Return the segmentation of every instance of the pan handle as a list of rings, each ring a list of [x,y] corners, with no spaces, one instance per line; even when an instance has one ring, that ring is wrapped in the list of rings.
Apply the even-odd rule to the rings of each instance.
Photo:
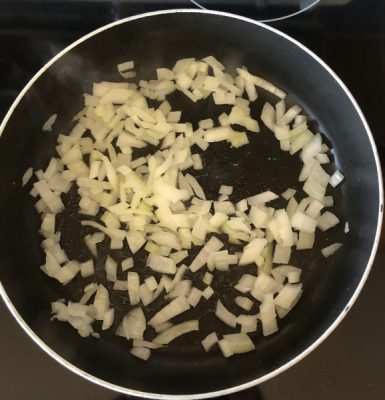
[[[267,23],[285,20],[286,19],[294,17],[307,11],[311,9],[315,6],[321,1],[319,0],[301,0],[300,5],[301,9],[297,11],[287,15],[280,17],[268,19],[258,20],[260,22]],[[190,0],[190,3],[201,9],[205,10],[209,10],[209,9],[200,4],[199,0]]]

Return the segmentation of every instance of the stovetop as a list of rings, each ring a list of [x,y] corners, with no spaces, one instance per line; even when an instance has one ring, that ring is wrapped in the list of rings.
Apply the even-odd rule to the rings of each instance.
[[[385,238],[383,234],[372,271],[364,288],[352,310],[332,335],[305,359],[287,371],[255,388],[225,397],[226,400],[381,400],[385,398],[385,321],[383,310],[385,303],[385,291],[382,286],[385,281]],[[348,86],[362,108],[374,135],[383,165],[385,157],[385,0],[322,0],[313,7],[290,18],[269,23],[305,44],[327,62]],[[76,39],[94,29],[117,19],[142,12],[171,8],[194,8],[194,1],[172,0],[0,0],[0,120],[4,115],[17,94],[38,69],[55,54]],[[0,397],[5,400],[122,400],[128,398],[85,381],[56,363],[30,340],[13,319],[0,301]],[[313,0],[196,0],[200,5],[207,8],[238,13],[258,20],[282,17],[307,8]]]

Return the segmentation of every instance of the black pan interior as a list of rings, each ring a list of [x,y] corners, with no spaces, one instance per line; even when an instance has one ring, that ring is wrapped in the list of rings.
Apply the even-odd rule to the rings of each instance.
[[[170,394],[195,394],[215,391],[246,383],[274,370],[293,359],[320,337],[346,307],[365,271],[374,241],[379,207],[379,185],[373,150],[364,126],[350,99],[327,71],[305,51],[285,38],[261,26],[224,16],[198,13],[178,13],[151,16],[124,23],[95,35],[63,55],[37,80],[18,105],[5,128],[0,141],[0,277],[9,297],[22,317],[37,335],[59,355],[87,373],[117,385],[149,393]],[[108,333],[99,341],[92,338],[82,339],[67,324],[50,322],[50,302],[61,297],[79,299],[83,283],[79,280],[64,289],[39,271],[43,259],[39,244],[41,239],[37,232],[40,222],[27,189],[20,188],[21,176],[27,167],[44,168],[53,154],[57,134],[67,130],[70,117],[81,109],[82,93],[89,92],[93,81],[119,80],[115,65],[130,58],[135,60],[139,78],[152,78],[157,66],[171,67],[176,60],[185,57],[202,57],[213,54],[230,69],[242,65],[277,84],[289,93],[288,104],[299,103],[311,118],[313,126],[325,135],[334,148],[335,163],[344,173],[346,180],[339,190],[330,190],[338,204],[335,210],[342,222],[333,232],[320,234],[315,250],[303,252],[291,262],[304,267],[304,295],[295,309],[281,324],[279,333],[264,339],[260,332],[256,335],[256,352],[226,360],[216,351],[204,355],[198,343],[204,335],[198,333],[177,340],[173,348],[153,353],[149,363],[144,363],[131,357],[126,341]],[[288,187],[300,188],[297,182],[300,165],[298,157],[290,157],[281,151],[270,133],[263,129],[261,133],[252,136],[250,145],[236,150],[220,144],[211,146],[204,156],[206,175],[199,178],[210,197],[214,197],[221,184],[236,184],[235,198],[241,198],[268,189],[280,193]],[[63,234],[63,245],[71,255],[83,261],[89,257],[81,243],[81,236],[88,231],[80,228],[76,213],[76,194],[71,193],[66,200],[70,209],[60,223]],[[218,115],[218,110],[209,101],[194,105],[181,97],[172,95],[170,101],[176,109],[181,109],[185,118],[196,124],[198,120]],[[320,256],[320,248],[337,240],[343,241],[344,246],[336,255],[326,260]],[[54,133],[41,133],[41,125],[53,112],[60,115]],[[208,314],[202,318],[202,330],[206,333],[219,326]],[[227,280],[220,280],[215,289],[223,295],[233,296]],[[116,297],[114,303],[121,314],[130,310],[124,299]],[[275,100],[260,90],[260,97],[253,111],[259,115],[264,99]],[[349,221],[350,231],[348,235],[343,234],[344,220]],[[232,273],[231,280],[246,270]],[[124,256],[116,252],[116,260]]]

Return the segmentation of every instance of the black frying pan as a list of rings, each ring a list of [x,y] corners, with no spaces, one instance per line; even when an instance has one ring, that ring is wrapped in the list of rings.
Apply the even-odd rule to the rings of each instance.
[[[376,250],[382,217],[382,180],[377,154],[368,126],[356,102],[336,75],[319,59],[302,45],[276,30],[248,19],[222,13],[182,10],[146,14],[117,22],[90,34],[62,52],[37,74],[18,97],[0,128],[0,188],[0,265],[1,293],[10,310],[34,341],[58,361],[80,375],[106,387],[126,393],[150,397],[202,398],[228,393],[255,385],[275,375],[301,359],[325,339],[341,320],[354,302],[366,279]],[[289,93],[288,104],[300,103],[312,120],[312,128],[322,132],[334,149],[334,167],[342,170],[347,180],[340,187],[330,192],[338,204],[335,211],[342,221],[349,221],[350,233],[344,236],[342,223],[330,233],[320,234],[315,250],[301,252],[291,262],[304,267],[304,295],[292,313],[280,323],[280,332],[264,339],[259,331],[254,336],[257,351],[225,360],[218,350],[205,355],[199,343],[204,334],[219,326],[211,314],[198,307],[194,312],[203,316],[201,322],[203,333],[195,333],[177,340],[172,348],[154,352],[149,362],[145,363],[130,356],[128,343],[111,333],[103,336],[100,340],[80,338],[72,328],[60,322],[50,322],[50,302],[62,297],[78,300],[84,283],[81,278],[65,288],[41,274],[39,267],[43,262],[38,231],[40,221],[27,188],[21,188],[21,176],[27,167],[44,168],[53,154],[57,134],[68,130],[70,117],[81,108],[82,92],[89,92],[93,81],[120,80],[115,64],[130,59],[135,59],[140,78],[151,79],[157,66],[171,67],[176,60],[185,57],[202,57],[213,54],[230,69],[242,65],[270,80]],[[235,198],[242,198],[268,188],[279,193],[288,187],[300,188],[297,182],[300,165],[298,158],[287,156],[268,132],[262,128],[262,133],[252,137],[250,146],[234,150],[220,144],[211,146],[205,157],[207,175],[199,178],[209,196],[213,197],[221,184],[233,184],[236,180]],[[76,213],[77,199],[74,191],[65,198],[68,210],[60,220],[63,246],[71,257],[84,261],[89,256],[80,239],[91,228],[81,228]],[[220,111],[208,101],[193,106],[185,99],[174,94],[169,101],[192,122],[218,115]],[[343,247],[332,257],[326,260],[320,256],[320,248],[337,240],[343,241]],[[59,118],[54,133],[41,133],[42,123],[53,113],[59,113]],[[234,294],[228,287],[228,281],[220,279],[215,288],[222,298],[231,298]],[[113,300],[119,317],[128,311],[127,301],[115,296]],[[259,116],[263,101],[259,100],[252,112]],[[260,98],[267,100],[275,100],[260,90]],[[229,279],[235,279],[247,270],[232,273]],[[104,283],[102,271],[97,277]],[[118,252],[114,256],[123,258],[123,254]],[[103,265],[103,253],[98,262]]]

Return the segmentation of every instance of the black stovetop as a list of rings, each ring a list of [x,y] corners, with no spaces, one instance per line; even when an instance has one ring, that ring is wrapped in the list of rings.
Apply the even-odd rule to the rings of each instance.
[[[294,367],[256,388],[225,397],[229,400],[380,400],[385,399],[385,321],[383,310],[385,303],[385,291],[383,287],[385,280],[385,239],[383,235],[372,271],[362,292],[352,310],[333,334],[311,354]],[[384,165],[385,157],[385,0],[322,0],[316,6],[304,13],[285,20],[270,23],[305,44],[327,62],[348,86],[362,108],[374,135]],[[0,120],[17,94],[37,70],[57,52],[79,37],[104,24],[136,13],[169,8],[194,7],[188,0],[165,0],[0,0]],[[56,363],[30,340],[13,319],[1,301],[0,304],[0,398],[6,400],[122,400],[126,397],[99,387],[79,378]],[[257,19],[266,19],[294,12],[307,6],[312,1],[296,0],[201,0],[200,4],[208,8],[238,13]]]

